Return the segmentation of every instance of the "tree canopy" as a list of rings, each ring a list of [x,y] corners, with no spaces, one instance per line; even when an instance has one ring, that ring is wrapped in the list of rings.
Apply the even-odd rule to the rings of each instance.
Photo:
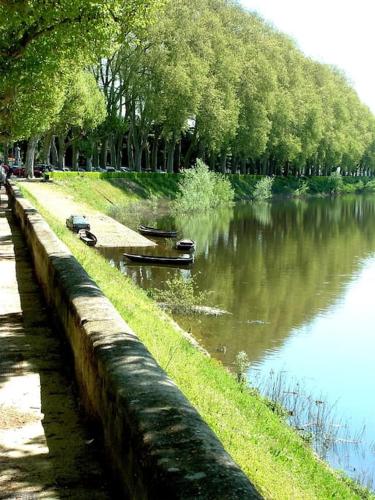
[[[71,72],[93,63],[99,57],[107,55],[113,50],[114,46],[125,27],[141,27],[148,12],[156,2],[144,2],[140,0],[113,0],[101,1],[73,0],[3,0],[0,4],[0,138],[5,139],[25,138],[45,131],[55,115],[63,106]]]
[[[374,170],[375,118],[360,100],[343,73],[339,69],[318,63],[306,57],[288,37],[273,28],[256,15],[245,11],[233,0],[167,0],[163,1],[121,0],[94,1],[62,0],[57,2],[37,0],[23,1],[7,0],[0,4],[0,140],[25,138],[46,133],[63,115],[72,75],[77,74],[84,68],[90,68],[105,99],[107,117],[100,127],[87,133],[85,149],[89,163],[104,166],[109,162],[116,167],[125,165],[137,170],[164,168],[170,170],[193,165],[201,157],[211,168],[226,172],[230,169],[234,172],[271,174],[328,174],[340,167],[342,172],[372,174]],[[149,22],[151,12],[156,22]]]

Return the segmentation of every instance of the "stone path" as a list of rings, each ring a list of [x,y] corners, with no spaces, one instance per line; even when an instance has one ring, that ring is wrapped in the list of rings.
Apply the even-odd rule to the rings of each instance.
[[[83,423],[83,416],[79,414],[69,371],[64,354],[65,348],[57,332],[50,327],[51,321],[34,278],[26,247],[21,234],[6,206],[6,193],[1,187],[0,220],[0,499],[100,499],[117,498],[110,493],[100,459],[104,456],[98,441]]]
[[[121,224],[112,218],[101,213],[84,204],[74,201],[72,197],[63,193],[55,187],[53,183],[37,182],[23,182],[26,188],[46,209],[58,219],[65,224],[66,219],[71,215],[85,215],[88,219],[91,227],[91,231],[95,234],[98,240],[97,247],[148,247],[156,246],[156,243],[146,238],[140,234]]]

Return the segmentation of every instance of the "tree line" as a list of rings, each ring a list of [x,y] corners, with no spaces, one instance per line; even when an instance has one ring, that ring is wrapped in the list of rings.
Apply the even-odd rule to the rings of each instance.
[[[39,160],[63,166],[67,149],[71,166],[76,169],[83,160],[87,168],[110,165],[116,168],[126,166],[137,171],[162,169],[171,172],[191,166],[197,158],[203,159],[213,170],[272,175],[326,175],[339,168],[342,174],[372,175],[375,168],[375,119],[369,109],[362,103],[343,73],[337,68],[319,63],[303,55],[294,42],[254,14],[243,9],[233,0],[172,0],[145,2],[139,0],[96,2],[61,0],[55,10],[56,2],[30,2],[4,1],[1,5],[0,58],[3,65],[0,75],[0,137],[3,143],[27,138],[31,159],[38,150]],[[10,16],[16,5],[19,16]],[[21,18],[26,17],[29,27]]]

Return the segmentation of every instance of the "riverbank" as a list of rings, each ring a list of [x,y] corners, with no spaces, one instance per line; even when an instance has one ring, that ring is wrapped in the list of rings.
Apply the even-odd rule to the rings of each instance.
[[[164,173],[133,173],[57,172],[50,173],[50,178],[69,192],[90,204],[94,197],[97,209],[105,211],[109,206],[142,199],[149,199],[153,197],[173,199],[176,195],[178,188],[179,175]],[[272,196],[296,197],[325,196],[352,193],[364,193],[375,192],[375,179],[370,177],[345,177],[332,175],[334,176],[305,177],[283,176],[274,177],[272,185]],[[255,185],[263,176],[231,174],[227,176],[234,190],[236,201],[252,199]],[[92,191],[86,189],[88,185],[92,186]]]
[[[136,286],[95,252],[85,247],[50,213],[43,208],[43,200],[39,199],[38,207],[58,235],[62,239],[146,345],[161,366],[177,384],[216,433],[226,448],[263,495],[267,498],[365,498],[371,495],[333,471],[325,464],[316,458],[307,444],[267,407],[264,401],[251,391],[243,389],[219,363],[206,357],[192,347],[174,328],[157,306]],[[90,182],[80,182],[78,187],[70,186],[70,190],[80,191],[85,199],[89,200],[97,206],[101,203],[105,205],[103,198],[93,192]],[[125,201],[120,195],[121,189],[109,183],[111,200]],[[60,185],[58,189],[69,189]],[[127,200],[135,198],[133,194]],[[106,190],[106,198],[110,199]]]

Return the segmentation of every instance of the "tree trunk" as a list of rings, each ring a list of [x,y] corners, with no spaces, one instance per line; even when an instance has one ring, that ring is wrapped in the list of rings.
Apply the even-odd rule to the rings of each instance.
[[[147,141],[144,147],[145,155],[145,165],[147,171],[151,170],[150,152],[150,150],[148,142]]]
[[[9,164],[9,143],[7,142],[5,142],[3,146],[4,154],[4,164]]]
[[[173,138],[172,140],[168,146],[168,151],[167,168],[167,172],[169,173],[173,173],[174,171],[174,161],[175,147],[175,143]]]
[[[50,165],[51,143],[52,139],[52,133],[50,132],[44,136],[42,143],[42,162],[47,165]]]
[[[241,174],[244,175],[247,173],[246,159],[242,158],[241,160],[240,167]]]
[[[140,148],[138,144],[134,144],[135,156],[134,161],[134,165],[135,169],[137,172],[141,172],[142,162],[142,148]]]
[[[123,135],[121,132],[117,139],[116,150],[117,166],[119,169],[122,165],[123,166],[122,160],[123,150]]]
[[[182,143],[181,138],[178,144],[178,151],[177,164],[177,168],[179,172],[181,168],[182,167],[181,160],[181,150],[182,146],[181,141]]]
[[[152,168],[153,171],[157,171],[158,163],[158,139],[159,138],[155,137],[152,146],[152,156],[151,160]]]
[[[100,165],[102,168],[106,168],[107,162],[107,157],[108,139],[106,138],[102,140],[100,156]]]
[[[78,169],[79,151],[78,146],[75,141],[74,141],[72,145],[72,168],[73,170],[77,170]]]
[[[131,135],[129,131],[127,139],[127,146],[128,164],[129,167],[132,171],[134,168],[134,157],[132,145],[131,140]]]
[[[224,174],[225,172],[226,174],[227,157],[227,153],[225,152],[226,153],[222,153],[221,157],[220,166],[220,172]]]
[[[210,170],[215,171],[216,169],[216,155],[213,151],[210,156],[209,165],[210,163]]]
[[[110,140],[110,155],[111,161],[110,163],[111,167],[115,168],[116,170],[117,166],[117,154],[116,147],[115,136],[113,133]]]
[[[197,126],[195,126],[193,136],[187,151],[184,158],[184,168],[189,168],[191,160],[192,153],[196,145],[197,141]]]
[[[55,137],[56,136],[52,135],[51,140],[51,159],[53,167],[58,165],[58,154],[56,146]]]
[[[34,178],[34,165],[35,155],[39,139],[38,135],[30,138],[27,145],[26,160],[25,164],[26,176],[28,178]]]
[[[164,143],[163,158],[163,171],[166,171],[167,165],[167,147],[166,143]]]
[[[64,168],[65,166],[65,155],[66,149],[65,138],[65,134],[63,135],[59,135],[57,136],[58,142],[58,167],[60,168]]]

